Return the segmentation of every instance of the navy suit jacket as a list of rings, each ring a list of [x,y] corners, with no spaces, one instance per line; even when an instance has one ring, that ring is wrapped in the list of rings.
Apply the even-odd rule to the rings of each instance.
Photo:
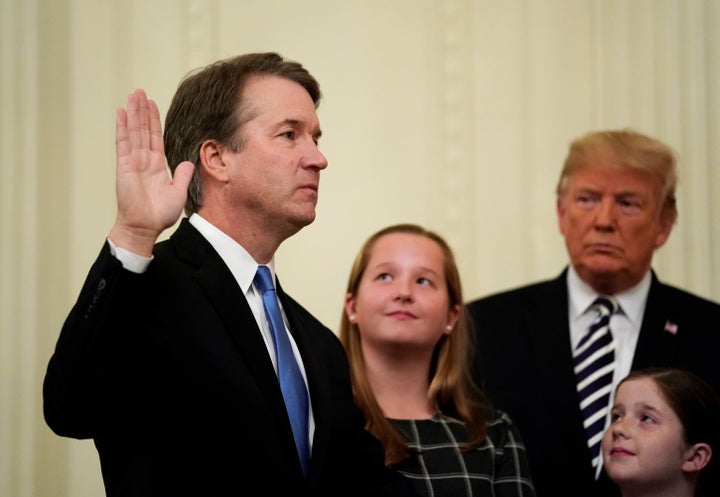
[[[594,478],[582,423],[573,367],[568,316],[568,296],[566,280],[567,269],[557,278],[502,292],[475,300],[467,305],[476,329],[477,343],[477,377],[496,406],[509,414],[516,423],[526,445],[533,479],[538,497],[552,497],[558,495],[574,495],[586,497],[619,497],[619,491],[603,472],[597,483]],[[653,271],[651,284],[636,350],[632,364],[633,370],[651,366],[673,366],[690,370],[706,380],[720,393],[720,363],[716,357],[720,348],[720,305],[660,282]],[[677,332],[672,334],[666,328],[666,323],[676,324]]]
[[[316,426],[308,478],[303,478],[277,377],[249,304],[226,265],[208,242],[186,219],[170,239],[155,246],[154,259],[143,275],[124,270],[106,243],[91,269],[77,301],[66,320],[46,372],[44,384],[44,412],[47,423],[60,436],[95,439],[108,496],[215,496],[266,495],[273,496],[410,495],[408,481],[385,467],[382,445],[364,429],[365,420],[353,402],[346,355],[337,337],[277,285],[277,291],[305,366]]]

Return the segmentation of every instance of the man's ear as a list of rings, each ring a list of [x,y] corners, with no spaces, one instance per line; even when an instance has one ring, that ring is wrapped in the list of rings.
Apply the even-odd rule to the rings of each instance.
[[[216,180],[224,183],[230,180],[224,156],[228,151],[226,147],[214,140],[207,140],[201,144],[200,151],[199,150],[200,165],[204,172]]]
[[[660,214],[660,228],[657,235],[655,243],[655,249],[659,248],[665,244],[669,237],[674,226],[676,219],[676,211],[671,211],[668,209],[664,209]]]
[[[695,443],[687,451],[686,457],[681,469],[685,472],[697,472],[704,468],[709,462],[712,456],[712,449],[708,443]]]

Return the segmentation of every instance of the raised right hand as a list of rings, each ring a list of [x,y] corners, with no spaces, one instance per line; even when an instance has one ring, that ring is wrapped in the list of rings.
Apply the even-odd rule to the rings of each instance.
[[[138,89],[127,97],[127,109],[118,108],[116,120],[116,144],[117,166],[116,175],[117,217],[109,237],[117,246],[146,257],[151,255],[153,246],[161,232],[174,224],[182,213],[187,197],[187,188],[193,173],[194,165],[188,161],[179,164],[172,178],[166,162],[159,110],[155,102],[147,97],[143,90]]]

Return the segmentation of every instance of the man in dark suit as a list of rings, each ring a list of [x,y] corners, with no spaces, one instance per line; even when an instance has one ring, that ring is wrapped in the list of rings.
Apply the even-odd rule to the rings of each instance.
[[[674,153],[664,143],[630,130],[592,132],[572,142],[557,188],[557,215],[571,263],[557,278],[483,297],[467,304],[478,335],[478,376],[494,403],[513,417],[524,439],[538,496],[575,495],[586,497],[619,495],[619,491],[603,472],[601,458],[592,461],[589,446],[597,441],[586,438],[572,354],[594,317],[589,308],[597,296],[609,296],[616,300],[620,309],[610,317],[614,362],[609,374],[612,379],[608,392],[631,370],[651,366],[677,366],[697,373],[720,391],[720,363],[716,362],[720,343],[720,305],[660,282],[650,265],[654,251],[665,243],[678,216],[675,203],[676,167]],[[608,415],[599,418],[601,428],[608,425]],[[608,412],[612,399],[602,408]]]
[[[317,145],[321,132],[316,110],[321,94],[317,81],[299,64],[270,53],[244,55],[216,62],[182,80],[168,112],[164,137],[157,105],[137,89],[117,115],[117,218],[63,327],[44,380],[44,413],[48,425],[61,436],[95,439],[108,496],[211,496],[268,495],[272,496],[411,495],[407,481],[384,466],[382,445],[364,429],[365,419],[353,403],[346,355],[337,337],[284,291],[273,276],[292,352],[302,374],[300,391],[309,393],[308,421],[304,425],[312,454],[306,471],[290,424],[301,418],[286,406],[277,375],[276,344],[260,296],[253,280],[260,264],[274,273],[273,257],[280,243],[314,220],[320,173],[328,164]],[[187,216],[168,240],[155,243],[162,231],[174,224],[184,207]]]

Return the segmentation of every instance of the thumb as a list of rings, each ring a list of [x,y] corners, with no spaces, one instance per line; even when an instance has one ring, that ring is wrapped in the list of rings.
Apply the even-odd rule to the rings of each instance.
[[[177,166],[174,172],[173,179],[173,186],[181,191],[187,191],[188,186],[192,178],[195,166],[192,162],[188,161],[184,161]]]

